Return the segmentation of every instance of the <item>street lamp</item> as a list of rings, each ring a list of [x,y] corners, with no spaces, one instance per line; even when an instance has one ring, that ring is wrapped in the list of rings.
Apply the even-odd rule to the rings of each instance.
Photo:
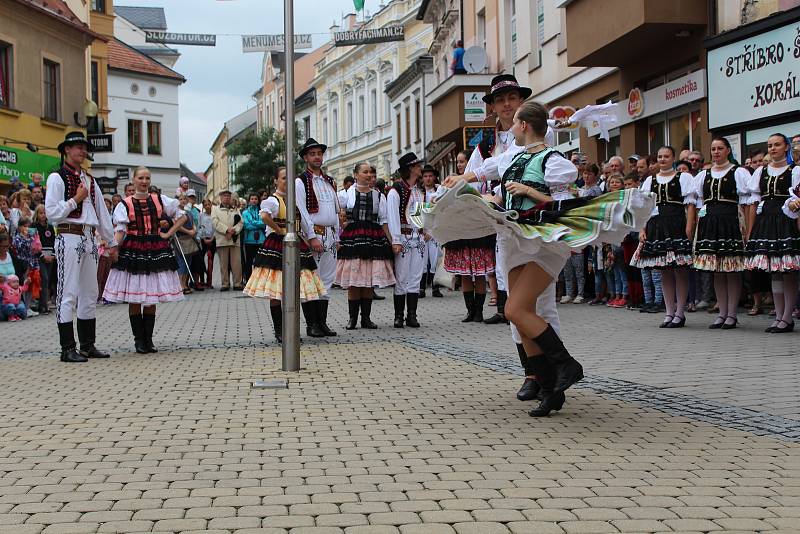
[[[86,121],[83,125],[80,121],[80,114],[76,111],[73,116],[74,121],[79,127],[83,128],[87,128],[92,121],[97,117],[99,110],[97,104],[93,101],[89,99],[85,99],[84,103],[82,107],[82,113],[85,118],[86,116]]]

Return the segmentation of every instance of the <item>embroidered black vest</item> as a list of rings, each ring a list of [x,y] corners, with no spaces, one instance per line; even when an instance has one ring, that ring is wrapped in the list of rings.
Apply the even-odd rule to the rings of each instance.
[[[81,170],[76,174],[72,168],[65,164],[57,171],[64,183],[64,200],[67,201],[74,197],[81,182]],[[90,197],[93,207],[95,204],[95,196],[94,179],[90,174],[86,173],[86,175],[89,180],[89,189]],[[82,216],[83,202],[77,204],[77,207],[66,218],[78,219]]]
[[[770,176],[767,171],[767,167],[762,168],[759,184],[762,200],[770,200],[774,199],[783,201],[790,196],[792,176],[794,166],[790,165],[784,172],[777,176]]]
[[[683,198],[680,180],[680,174],[676,173],[667,183],[658,183],[655,175],[652,177],[650,191],[656,195],[656,205],[678,204],[683,205]]]
[[[347,208],[346,213],[348,222],[354,222],[367,221],[377,223],[379,218],[379,204],[380,200],[378,191],[373,190],[363,193],[355,190],[355,203],[353,208]]]
[[[718,202],[731,203],[738,203],[739,199],[735,177],[735,173],[738,167],[734,164],[725,175],[718,179],[713,177],[710,170],[706,171],[703,183],[703,198],[706,203]]]

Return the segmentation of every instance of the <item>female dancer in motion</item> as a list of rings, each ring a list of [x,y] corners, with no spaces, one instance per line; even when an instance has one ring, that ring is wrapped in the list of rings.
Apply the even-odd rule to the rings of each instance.
[[[506,305],[506,315],[520,333],[523,345],[540,387],[542,398],[540,405],[528,414],[534,417],[545,416],[563,406],[565,399],[564,391],[583,377],[583,368],[569,353],[553,327],[539,315],[533,305],[558,275],[572,248],[580,249],[599,240],[614,242],[621,241],[625,234],[642,226],[654,204],[650,196],[635,189],[628,189],[594,198],[572,199],[568,188],[577,178],[577,168],[545,143],[548,113],[544,106],[533,101],[523,103],[514,115],[512,131],[517,144],[524,147],[524,151],[501,156],[497,163],[497,170],[504,177],[499,194],[491,199],[503,208],[494,210],[471,188],[464,187],[462,180],[475,178],[475,174],[448,177],[444,185],[453,189],[444,194],[435,206],[423,210],[421,216],[424,225],[440,240],[471,238],[497,232],[499,253],[508,272],[509,299]]]

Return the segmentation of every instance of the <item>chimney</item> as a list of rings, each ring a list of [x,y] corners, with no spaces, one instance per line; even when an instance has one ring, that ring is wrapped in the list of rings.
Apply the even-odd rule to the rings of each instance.
[[[352,30],[355,29],[356,25],[356,14],[352,13],[348,13],[345,17],[344,19],[345,21],[345,25],[348,30]]]
[[[329,28],[331,33],[337,32],[340,30],[340,26],[334,21],[331,27]]]

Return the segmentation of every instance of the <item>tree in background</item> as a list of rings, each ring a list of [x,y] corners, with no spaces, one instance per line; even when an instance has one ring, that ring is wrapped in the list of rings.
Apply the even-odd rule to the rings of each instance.
[[[268,128],[259,133],[251,132],[231,145],[228,149],[228,156],[241,158],[231,184],[235,187],[240,198],[245,198],[249,193],[262,190],[274,191],[274,178],[278,168],[285,165],[285,157],[286,143],[284,134],[272,128]],[[296,157],[294,161],[296,171],[299,172],[301,162]],[[297,150],[301,145],[298,138],[294,143]]]

